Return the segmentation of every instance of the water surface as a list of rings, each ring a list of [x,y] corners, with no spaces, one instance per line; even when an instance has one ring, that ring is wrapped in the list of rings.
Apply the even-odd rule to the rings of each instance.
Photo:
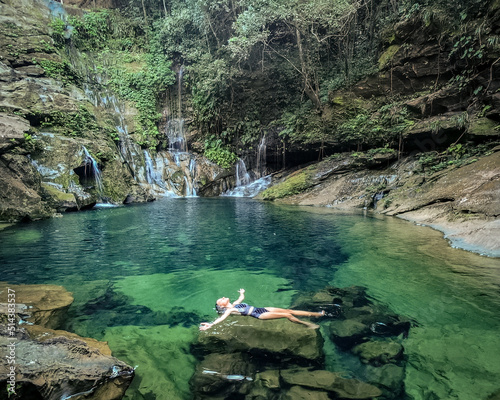
[[[355,285],[365,286],[372,300],[388,305],[393,311],[416,322],[404,344],[408,360],[405,383],[408,399],[483,399],[500,388],[497,378],[500,374],[500,264],[498,259],[487,258],[450,247],[439,232],[396,219],[367,214],[343,213],[327,209],[291,207],[245,199],[222,198],[212,199],[190,198],[185,199],[166,199],[150,204],[69,214],[59,218],[6,228],[0,232],[0,269],[2,280],[12,283],[52,283],[64,285],[76,298],[65,327],[81,335],[108,341],[114,355],[137,367],[137,376],[127,394],[127,399],[142,399],[150,395],[162,399],[186,399],[190,397],[188,382],[196,362],[189,352],[190,343],[196,338],[198,322],[214,319],[213,302],[220,296],[237,297],[237,290],[244,286],[249,304],[288,307],[298,293],[319,289],[328,284],[340,287]],[[338,368],[338,360],[330,347],[327,351],[328,369]]]

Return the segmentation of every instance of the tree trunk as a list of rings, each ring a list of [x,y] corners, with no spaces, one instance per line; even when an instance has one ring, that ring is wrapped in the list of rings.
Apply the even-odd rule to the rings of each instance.
[[[299,52],[299,58],[301,66],[301,72],[303,77],[304,83],[304,92],[313,103],[318,111],[322,111],[322,105],[319,96],[318,92],[318,88],[314,88],[309,75],[307,65],[305,60],[303,47],[301,35],[299,29],[295,26],[297,44]]]
[[[147,26],[148,24],[147,16],[144,0],[142,0],[142,5],[144,16],[145,25]]]

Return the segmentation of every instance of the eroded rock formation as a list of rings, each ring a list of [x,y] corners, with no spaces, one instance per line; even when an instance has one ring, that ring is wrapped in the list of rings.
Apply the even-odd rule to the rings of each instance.
[[[2,395],[7,393],[11,383],[15,383],[11,399],[58,399],[69,398],[76,399],[117,400],[123,397],[134,376],[133,368],[113,357],[107,343],[88,338],[84,338],[72,333],[51,329],[60,325],[65,312],[73,300],[72,295],[59,285],[11,285],[1,282],[0,293],[3,299],[11,298],[15,300],[15,314],[10,306],[11,302],[1,304],[0,346],[3,354],[8,354],[11,358],[2,357],[0,364],[0,388]],[[8,374],[11,370],[14,366],[13,379]],[[16,296],[8,297],[8,292]]]

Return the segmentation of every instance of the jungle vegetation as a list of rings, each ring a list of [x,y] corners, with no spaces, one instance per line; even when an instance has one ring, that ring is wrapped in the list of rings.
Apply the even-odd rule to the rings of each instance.
[[[66,22],[55,21],[52,28],[54,41],[61,46],[68,45],[63,33],[67,25],[74,26],[71,43],[82,51],[93,52],[98,60],[115,59],[114,63],[102,64],[110,78],[110,83],[122,97],[134,102],[139,110],[139,123],[142,128],[144,146],[156,147],[161,141],[157,128],[167,89],[176,84],[176,71],[183,67],[187,107],[199,142],[212,151],[240,153],[256,145],[263,135],[275,132],[284,142],[302,144],[347,143],[365,147],[397,147],[398,136],[414,122],[398,97],[385,99],[383,103],[348,103],[332,97],[332,93],[378,71],[381,66],[379,58],[385,47],[389,47],[396,22],[418,17],[425,23],[436,23],[449,35],[456,38],[456,55],[479,59],[485,43],[481,41],[481,27],[473,22],[487,11],[488,2],[481,0],[319,0],[120,0],[118,9],[110,10],[89,9],[82,17],[72,17]],[[342,115],[336,114],[334,105],[342,106]],[[455,79],[468,79],[464,73]]]

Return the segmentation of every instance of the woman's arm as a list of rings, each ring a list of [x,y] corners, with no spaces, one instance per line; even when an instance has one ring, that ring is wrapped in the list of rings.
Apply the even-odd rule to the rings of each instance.
[[[238,299],[234,302],[232,303],[235,305],[240,304],[244,299],[244,295],[245,291],[244,289],[240,289],[239,291],[240,295]]]
[[[222,316],[221,316],[211,323],[208,323],[204,322],[200,324],[200,330],[206,330],[219,323],[226,319],[235,309],[234,307],[227,309]]]

